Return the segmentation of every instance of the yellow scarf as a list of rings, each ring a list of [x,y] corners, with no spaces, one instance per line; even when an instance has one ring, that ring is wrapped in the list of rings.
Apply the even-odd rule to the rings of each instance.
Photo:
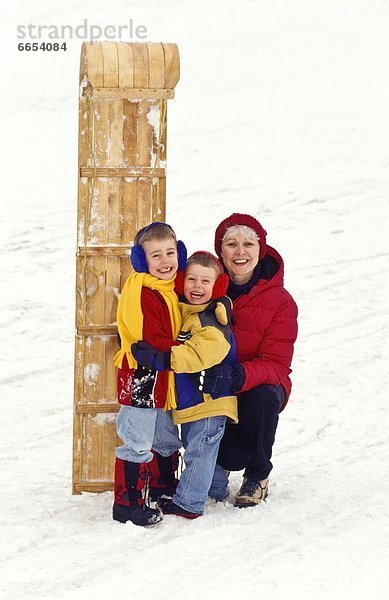
[[[121,340],[121,348],[114,358],[114,365],[120,368],[125,354],[126,355],[129,367],[133,369],[137,367],[137,363],[131,352],[131,345],[143,338],[143,314],[141,304],[141,291],[143,286],[159,292],[163,298],[168,308],[172,329],[173,339],[177,339],[182,323],[181,316],[178,307],[178,299],[174,289],[174,278],[169,280],[161,280],[147,273],[139,273],[135,272],[129,276],[124,286],[119,299],[117,314],[118,329]],[[174,380],[174,372],[168,371],[168,391],[164,410],[176,408],[176,400]]]

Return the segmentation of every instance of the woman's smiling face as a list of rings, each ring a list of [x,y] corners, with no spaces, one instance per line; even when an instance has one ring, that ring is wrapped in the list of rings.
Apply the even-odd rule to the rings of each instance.
[[[221,255],[225,266],[232,281],[237,284],[243,284],[248,282],[252,277],[254,269],[258,263],[260,251],[260,245],[258,240],[249,237],[238,231],[228,236],[223,239],[221,247]]]

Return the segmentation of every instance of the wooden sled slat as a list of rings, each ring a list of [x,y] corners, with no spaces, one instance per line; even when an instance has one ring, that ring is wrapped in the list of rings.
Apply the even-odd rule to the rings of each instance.
[[[129,178],[148,177],[163,177],[167,174],[164,168],[156,168],[146,167],[142,167],[103,167],[89,168],[84,167],[80,168],[80,177],[94,178],[97,177],[104,177],[111,178],[109,177],[121,178],[125,177]]]

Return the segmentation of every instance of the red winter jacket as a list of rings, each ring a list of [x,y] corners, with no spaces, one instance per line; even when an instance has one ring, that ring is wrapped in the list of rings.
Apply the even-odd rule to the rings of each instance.
[[[241,391],[249,390],[261,384],[281,385],[285,388],[286,396],[285,407],[291,391],[291,382],[289,377],[294,345],[297,335],[297,306],[292,297],[283,286],[284,267],[283,260],[276,250],[267,245],[267,255],[261,262],[266,269],[261,269],[260,278],[248,293],[240,295],[234,301],[233,313],[234,323],[232,327],[237,344],[238,360],[243,366],[245,370],[246,379]]]
[[[168,386],[168,371],[150,371],[140,366],[136,369],[129,369],[126,357],[124,355],[122,366],[118,371],[117,381],[118,403],[143,408],[164,408]],[[142,339],[160,351],[169,352],[172,346],[177,344],[172,337],[172,330],[168,308],[161,295],[156,291],[143,287],[141,294],[141,304],[143,315],[143,330]]]

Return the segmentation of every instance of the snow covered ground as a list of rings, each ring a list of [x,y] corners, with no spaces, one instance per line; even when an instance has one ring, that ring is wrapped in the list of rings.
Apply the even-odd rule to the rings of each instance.
[[[1,348],[0,375],[2,409],[0,422],[1,588],[4,599],[96,600],[123,596],[133,599],[271,598],[275,600],[383,600],[389,597],[388,464],[388,331],[389,6],[386,0],[233,0],[97,1],[92,2],[39,0],[33,5],[24,0],[1,20],[2,197],[0,219]],[[213,231],[220,220],[235,210],[256,215],[267,229],[269,243],[278,249],[286,262],[286,284],[300,306],[299,335],[293,367],[293,394],[278,428],[269,500],[263,506],[245,510],[209,503],[204,517],[191,523],[172,516],[151,531],[111,522],[111,494],[71,496],[74,304],[77,182],[77,104],[80,40],[69,40],[67,53],[18,53],[16,34],[17,24],[80,24],[85,18],[96,24],[135,22],[147,26],[149,41],[176,41],[180,47],[182,76],[168,110],[168,219],[191,250],[199,247],[212,249]],[[231,498],[239,485],[241,473],[231,477]]]

